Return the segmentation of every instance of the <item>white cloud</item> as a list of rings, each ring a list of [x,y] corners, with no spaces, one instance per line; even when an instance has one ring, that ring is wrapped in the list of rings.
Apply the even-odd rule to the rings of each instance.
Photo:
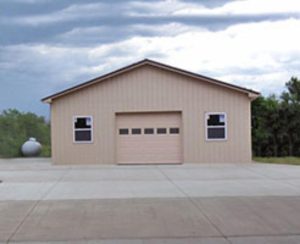
[[[279,69],[279,71],[270,71],[272,72],[265,71],[262,73],[258,75],[254,74],[239,73],[227,74],[216,77],[221,80],[230,81],[236,81],[233,83],[243,86],[245,86],[244,82],[245,83],[246,83],[248,88],[259,91],[263,94],[266,95],[272,94],[276,94],[278,95],[284,88],[285,82],[286,82],[291,78],[291,74],[286,70],[283,68],[284,69]]]
[[[300,14],[300,0],[287,0],[283,1],[277,0],[245,0],[231,1],[221,7],[209,8],[204,6],[200,1],[196,3],[191,3],[180,0],[162,0],[154,3],[145,1],[129,1],[115,5],[111,5],[104,2],[100,3],[90,3],[74,4],[64,9],[55,12],[38,15],[33,15],[13,17],[8,20],[4,19],[3,22],[8,21],[12,23],[23,25],[36,26],[46,24],[51,24],[77,20],[98,18],[101,16],[117,16],[119,15],[135,17],[163,17],[198,16],[206,16],[210,17],[219,16],[259,15],[260,14]],[[46,2],[50,0],[13,0],[13,1],[33,4]]]
[[[76,82],[94,77],[144,58],[151,58],[178,67],[254,89],[258,89],[266,93],[281,91],[286,81],[293,75],[300,76],[300,72],[297,65],[300,58],[300,35],[292,35],[300,30],[300,20],[290,19],[282,21],[245,24],[233,26],[225,30],[214,32],[200,29],[181,26],[182,31],[174,34],[171,29],[170,35],[147,37],[134,37],[129,39],[94,47],[58,47],[46,45],[22,46],[11,46],[11,52],[24,58],[14,57],[15,68],[27,66],[33,67],[41,72],[49,73],[49,81],[54,86],[58,86],[60,82],[68,86]],[[31,63],[27,60],[31,56]],[[167,28],[161,30],[168,32]]]
[[[163,36],[170,35],[168,36],[178,35],[178,34],[187,32],[192,31],[197,31],[202,30],[200,31],[205,31],[205,28],[199,27],[190,26],[178,23],[167,23],[169,24],[164,24],[156,26],[144,24],[136,24],[132,26],[132,30],[138,33],[139,32],[150,32],[157,35],[158,36]]]
[[[297,0],[286,0],[282,1],[274,0],[244,0],[242,1],[233,1],[227,4],[222,8],[220,8],[221,12],[227,13],[238,14],[255,14],[280,13],[289,13],[300,12],[300,2]]]
[[[286,0],[282,1],[278,0],[243,0],[229,1],[221,7],[210,8],[206,7],[199,1],[196,3],[188,3],[184,1],[176,0],[167,0],[165,1],[160,1],[154,4],[150,2],[143,2],[137,1],[130,3],[131,9],[130,7],[127,13],[130,15],[139,16],[154,16],[173,15],[177,16],[196,15],[203,15],[201,16],[210,15],[228,15],[255,14],[253,15],[262,14],[268,14],[291,13],[300,13],[300,0]]]
[[[128,8],[126,12],[126,14],[133,16],[157,16],[172,15],[177,12],[181,11],[183,9],[202,9],[203,7],[201,3],[199,3],[195,4],[177,0],[169,0],[161,1],[163,0],[156,2],[155,1],[155,5],[153,2],[141,1],[135,1],[131,2],[128,4]]]
[[[201,30],[201,27],[197,27],[189,26],[183,24],[177,23],[169,23],[155,26],[148,24],[133,24],[128,28],[124,28],[122,29],[118,26],[113,27],[105,26],[82,27],[78,27],[59,35],[55,39],[59,42],[64,42],[80,44],[92,43],[94,46],[98,42],[106,38],[111,42],[117,42],[121,39],[125,39],[129,36],[134,36],[138,35],[143,36],[173,36],[190,31],[197,31]]]
[[[90,3],[88,4],[75,4],[56,12],[38,15],[34,15],[24,16],[12,18],[9,20],[13,23],[21,25],[28,25],[35,26],[43,24],[51,24],[53,23],[69,21],[81,19],[89,19],[104,15],[108,13],[105,11],[106,5],[101,3]],[[36,0],[25,0],[28,1],[38,1]]]

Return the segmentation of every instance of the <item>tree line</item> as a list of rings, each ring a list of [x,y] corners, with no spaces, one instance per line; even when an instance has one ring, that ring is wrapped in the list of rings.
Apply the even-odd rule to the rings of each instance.
[[[252,102],[252,148],[254,156],[266,157],[275,156],[273,157],[284,156],[300,156],[300,80],[293,76],[286,84],[286,90],[282,92],[279,96],[272,95],[267,97],[261,96]],[[50,139],[50,124],[42,117],[30,112],[26,113],[21,112],[15,109],[9,109],[4,111],[0,115],[0,157],[17,157],[22,156],[20,149],[23,143],[30,137],[35,137],[42,145],[42,152],[41,156],[51,156]]]
[[[41,156],[50,156],[50,125],[43,116],[38,116],[35,114],[30,112],[26,113],[21,112],[15,109],[9,109],[3,111],[0,115],[0,157],[18,157],[22,156],[21,149],[22,144],[26,141],[31,137],[35,137],[42,145]]]
[[[266,97],[261,96],[252,102],[252,148],[254,156],[270,157],[271,156],[275,157],[288,156],[300,156],[300,80],[296,77],[292,77],[286,84],[286,90],[284,91],[278,96],[273,95]]]

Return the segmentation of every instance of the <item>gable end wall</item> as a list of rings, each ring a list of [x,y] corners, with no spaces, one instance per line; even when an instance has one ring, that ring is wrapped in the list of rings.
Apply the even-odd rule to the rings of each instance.
[[[51,105],[52,143],[52,154],[54,163],[59,164],[115,164],[116,136],[115,119],[116,113],[131,112],[149,112],[182,111],[183,154],[184,162],[189,163],[220,163],[225,162],[234,163],[251,162],[251,156],[250,99],[245,94],[180,75],[150,66],[144,66],[75,92],[54,100]],[[206,112],[226,112],[228,120],[228,141],[206,142],[205,137],[205,120],[204,116]],[[94,139],[93,144],[73,144],[73,136],[72,119],[74,115],[92,115],[94,123],[93,135]]]

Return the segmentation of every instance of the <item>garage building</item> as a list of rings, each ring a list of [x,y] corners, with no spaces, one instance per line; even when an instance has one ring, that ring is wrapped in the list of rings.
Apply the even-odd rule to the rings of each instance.
[[[258,92],[220,81],[150,60],[146,59],[123,68],[47,97],[41,100],[51,105],[51,125],[52,159],[55,164],[161,164],[194,163],[242,163],[251,162],[251,101],[260,96]]]

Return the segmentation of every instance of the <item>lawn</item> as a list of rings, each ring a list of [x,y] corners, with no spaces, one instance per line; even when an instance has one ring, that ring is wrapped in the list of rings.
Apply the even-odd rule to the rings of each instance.
[[[255,157],[252,159],[256,162],[263,163],[283,164],[298,165],[300,165],[300,157]]]

